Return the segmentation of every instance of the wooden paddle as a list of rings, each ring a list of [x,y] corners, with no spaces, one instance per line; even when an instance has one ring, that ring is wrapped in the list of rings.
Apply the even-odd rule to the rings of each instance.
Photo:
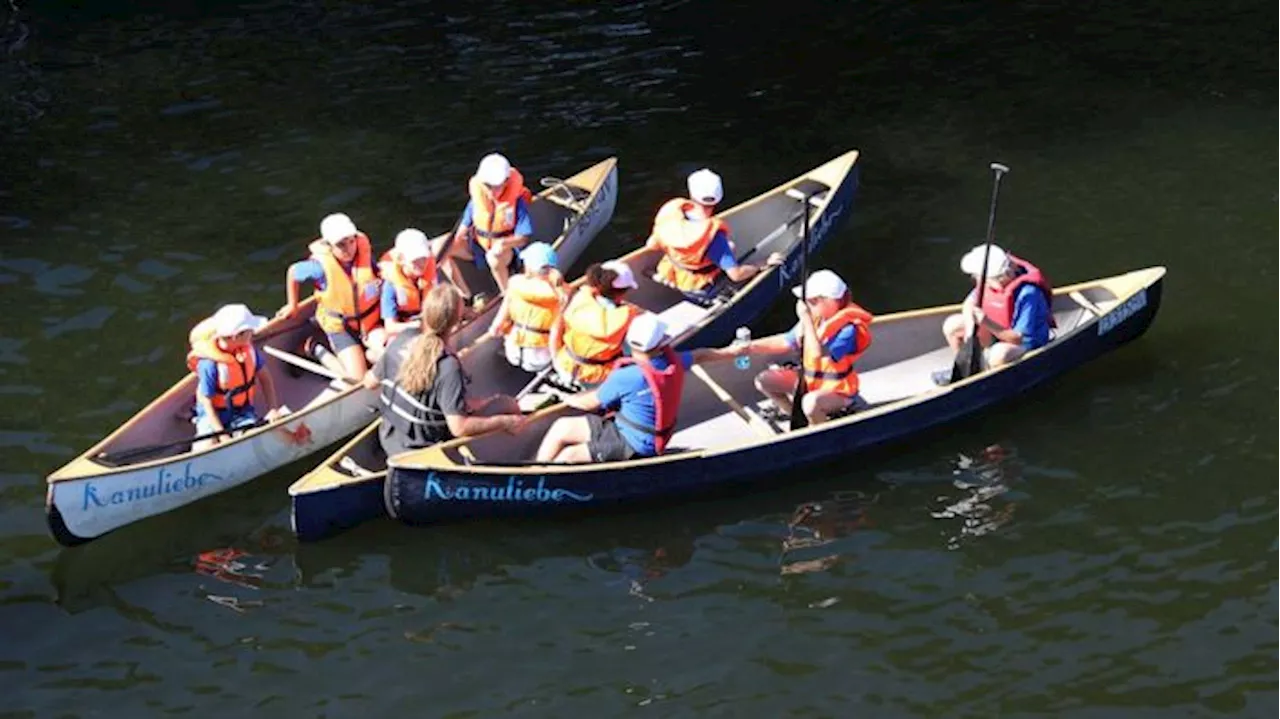
[[[983,302],[987,281],[987,273],[994,228],[999,188],[1002,176],[1010,170],[1003,164],[993,162],[990,167],[994,174],[994,179],[987,226],[982,269],[979,278],[975,307],[981,308]],[[979,327],[975,325],[972,333],[964,341],[958,351],[953,367],[950,382],[954,383],[981,371],[981,344],[978,340]]]
[[[807,388],[803,367],[803,360],[805,352],[805,335],[803,326],[800,326],[800,367],[797,371],[797,382],[792,400],[791,417],[790,425],[792,430],[801,429],[808,426],[807,416],[803,412],[801,404]],[[810,239],[809,211],[811,196],[805,193],[803,203],[801,237],[802,244],[801,263],[801,302],[807,306],[807,294],[808,262]]]

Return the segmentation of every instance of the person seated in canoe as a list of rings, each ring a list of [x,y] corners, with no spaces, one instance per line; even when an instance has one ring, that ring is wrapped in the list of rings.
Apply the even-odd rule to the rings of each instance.
[[[704,302],[715,296],[724,278],[733,283],[743,283],[758,274],[765,267],[737,261],[730,237],[732,231],[725,221],[715,216],[716,205],[724,198],[721,178],[709,169],[700,169],[687,177],[688,198],[675,198],[664,203],[657,212],[651,234],[646,242],[646,249],[664,252],[654,275],[655,280],[677,289],[694,299]],[[783,263],[783,255],[775,252],[767,258],[766,267]]]
[[[197,374],[197,383],[194,420],[196,437],[207,437],[192,444],[194,452],[217,444],[228,435],[223,432],[254,426],[263,421],[272,421],[280,415],[280,407],[274,385],[263,354],[252,342],[254,332],[266,322],[265,318],[255,316],[244,304],[230,304],[220,308],[215,314],[198,323],[189,334],[188,368]],[[265,398],[269,411],[261,418],[254,404],[259,385]]]
[[[584,285],[575,293],[552,330],[550,341],[557,377],[565,385],[593,390],[608,376],[615,362],[623,356],[625,335],[633,319],[644,310],[624,300],[627,292],[638,287],[631,269],[624,261],[615,260],[591,265],[586,269]]]
[[[381,324],[381,282],[376,272],[370,242],[346,214],[336,213],[325,217],[320,226],[321,237],[310,244],[311,258],[291,264],[286,276],[287,303],[277,314],[278,318],[292,317],[298,312],[300,285],[312,281],[318,297],[314,320],[325,333],[331,352],[309,340],[304,350],[334,372],[355,382],[360,381],[368,367],[366,348],[379,352],[385,343],[385,333]]]
[[[479,268],[489,268],[500,291],[504,291],[518,251],[528,243],[533,233],[533,226],[529,208],[533,194],[526,188],[522,176],[503,155],[495,153],[483,157],[476,172],[468,181],[468,201],[454,237],[441,239],[450,243],[443,266],[455,285],[463,291],[469,302],[474,299],[455,261],[460,260],[474,261]],[[436,256],[440,255],[440,248],[436,248]]]
[[[792,411],[792,398],[800,380],[806,383],[801,410],[813,426],[826,421],[834,414],[857,410],[866,405],[858,394],[859,380],[855,367],[856,360],[871,346],[872,336],[870,328],[873,316],[851,300],[847,284],[832,270],[820,270],[810,275],[804,287],[793,288],[794,296],[807,298],[797,302],[795,309],[798,322],[789,332],[756,339],[739,349],[744,354],[781,354],[800,350],[803,343],[800,372],[793,368],[771,367],[760,372],[755,379],[756,388],[768,397],[782,416],[789,417]]]
[[[463,300],[457,289],[447,284],[436,284],[424,296],[419,325],[402,332],[388,345],[383,355],[363,378],[362,386],[379,392],[381,420],[379,430],[380,445],[388,457],[408,450],[422,448],[450,439],[498,430],[517,432],[526,421],[513,398],[501,394],[478,400],[467,397],[466,378],[451,341],[463,317]]]
[[[739,351],[734,348],[708,348],[677,352],[671,348],[666,325],[656,314],[645,312],[632,319],[625,336],[631,356],[617,360],[613,369],[598,388],[566,397],[563,402],[573,408],[594,413],[581,416],[560,418],[550,426],[537,451],[537,462],[581,463],[615,461],[663,454],[676,425],[685,371],[695,363],[725,360],[735,357]],[[613,411],[611,418],[595,413],[599,410]]]
[[[987,262],[987,276],[981,307],[976,307],[977,295],[987,245],[974,246],[961,260],[960,270],[973,279],[975,287],[965,298],[962,311],[944,319],[942,331],[952,351],[957,353],[976,325],[980,327],[978,338],[984,348],[982,355],[984,366],[991,368],[1014,362],[1026,353],[1048,344],[1051,329],[1055,324],[1051,310],[1052,287],[1040,269],[992,244]],[[953,371],[949,368],[934,373],[933,378],[937,384],[949,384]]]
[[[523,267],[522,273],[510,277],[501,303],[486,334],[487,337],[503,336],[505,357],[511,365],[530,372],[539,372],[550,365],[552,357],[549,347],[549,337],[566,298],[563,278],[557,268],[558,258],[554,249],[546,243],[536,242],[526,246],[519,254]]]
[[[397,234],[393,248],[382,255],[378,266],[383,283],[381,293],[381,315],[388,342],[402,331],[418,325],[420,321],[419,315],[424,295],[436,282],[436,265],[428,238],[420,230],[409,228]]]

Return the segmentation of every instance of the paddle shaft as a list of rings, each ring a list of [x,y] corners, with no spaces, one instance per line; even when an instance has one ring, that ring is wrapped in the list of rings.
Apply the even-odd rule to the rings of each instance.
[[[792,430],[803,428],[808,425],[807,418],[802,409],[802,401],[807,389],[803,367],[804,363],[806,336],[802,320],[799,334],[800,354],[800,369],[797,373],[797,381],[792,400],[791,415],[791,426]],[[801,254],[801,301],[807,309],[807,290],[810,229],[809,217],[810,195],[805,193],[802,213]]]
[[[999,163],[992,163],[991,168],[994,173],[994,177],[988,217],[982,269],[979,276],[975,307],[981,308],[984,300],[987,281],[987,274],[993,237],[999,191],[1002,175],[1009,171],[1008,167]],[[975,325],[970,337],[965,341],[969,343],[967,356],[963,345],[956,359],[952,374],[952,381],[957,381],[980,371],[981,367],[981,343],[977,337],[979,328]],[[967,359],[967,365],[963,364]]]
[[[252,424],[233,428],[225,428],[219,431],[162,444],[129,449],[114,455],[99,454],[98,458],[117,463],[152,454],[187,444],[192,444],[205,440],[223,436],[236,432],[252,430],[269,423],[264,420],[260,420]]]

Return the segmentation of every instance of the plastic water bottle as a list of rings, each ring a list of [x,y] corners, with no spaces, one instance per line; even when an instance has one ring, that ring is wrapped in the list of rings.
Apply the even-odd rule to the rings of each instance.
[[[749,345],[752,339],[750,329],[746,326],[737,328],[735,340],[733,344],[735,348],[741,349]],[[749,370],[751,363],[750,356],[744,353],[735,357],[735,365],[738,370],[744,371]]]

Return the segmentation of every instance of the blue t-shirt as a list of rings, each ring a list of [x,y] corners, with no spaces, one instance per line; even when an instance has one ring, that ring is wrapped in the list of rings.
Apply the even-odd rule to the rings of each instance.
[[[1015,299],[1012,325],[1011,329],[1018,331],[1022,335],[1022,347],[1028,351],[1044,346],[1049,340],[1049,327],[1050,308],[1044,292],[1034,285],[1028,284],[1019,288]]]
[[[706,255],[707,259],[724,271],[739,266],[725,233],[720,230],[712,240],[708,247]]]
[[[855,352],[859,349],[857,345],[857,330],[853,325],[846,325],[825,343],[826,354],[832,361],[839,361],[847,355]],[[792,349],[798,351],[800,347],[801,328],[798,322],[786,335],[786,340]]]
[[[513,234],[517,236],[531,237],[533,233],[532,221],[525,199],[519,198],[516,204],[516,221]],[[461,227],[471,227],[473,223],[473,205],[469,199],[464,209],[461,222]],[[478,228],[482,230],[487,228]]]
[[[218,370],[218,363],[211,359],[200,359],[197,364],[196,371],[198,381],[197,392],[198,396],[211,397],[219,393]],[[238,411],[229,407],[218,412],[220,421],[225,425],[229,424],[237,415],[254,411],[251,405]],[[259,370],[266,366],[265,357],[259,348],[255,347],[255,359]],[[204,416],[204,410],[202,404],[196,403],[196,418]]]
[[[298,283],[313,282],[317,290],[323,290],[326,284],[324,266],[318,259],[308,259],[293,263],[289,270],[292,280]],[[352,263],[339,262],[343,269],[350,275],[352,267]]]
[[[630,421],[645,427],[654,427],[656,412],[652,394],[642,372],[638,366],[630,365],[613,370],[595,392],[604,409],[616,410]],[[622,422],[618,422],[617,426],[623,439],[641,456],[653,456],[656,451],[653,435],[633,428]],[[687,370],[693,363],[692,351],[676,352],[683,368]],[[654,368],[659,371],[667,367],[666,358],[657,355],[651,361]]]

